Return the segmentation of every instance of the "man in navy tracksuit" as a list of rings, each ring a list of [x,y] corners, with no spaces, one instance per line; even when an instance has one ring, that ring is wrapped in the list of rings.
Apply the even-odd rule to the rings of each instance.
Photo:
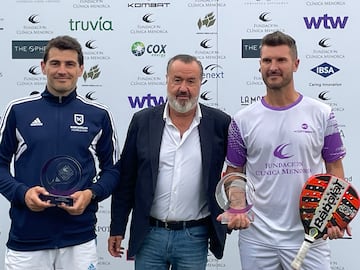
[[[87,100],[76,94],[77,79],[83,74],[83,56],[80,43],[68,36],[60,36],[49,41],[41,65],[43,73],[47,76],[47,87],[43,93],[12,101],[7,108],[2,118],[0,134],[0,191],[11,204],[10,214],[11,224],[5,257],[5,270],[42,269],[96,270],[97,261],[95,237],[96,212],[98,208],[98,202],[108,197],[118,182],[119,174],[114,166],[119,157],[118,143],[114,126],[110,113],[104,106]],[[77,161],[81,169],[81,175],[76,191],[70,195],[74,202],[72,206],[52,203],[41,198],[49,193],[41,184],[41,171],[47,161],[59,156],[65,156]],[[14,167],[14,175],[11,172],[12,163]]]

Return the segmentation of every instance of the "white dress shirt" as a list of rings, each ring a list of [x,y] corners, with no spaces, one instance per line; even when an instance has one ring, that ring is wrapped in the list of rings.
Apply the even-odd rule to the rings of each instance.
[[[200,139],[198,127],[202,116],[200,106],[197,105],[196,114],[189,128],[181,138],[180,132],[171,121],[168,111],[168,104],[166,104],[163,117],[166,123],[164,128],[160,150],[159,161],[159,170],[154,199],[151,211],[151,216],[162,221],[178,221],[197,220],[205,217],[209,215],[204,187],[202,180],[202,165]]]

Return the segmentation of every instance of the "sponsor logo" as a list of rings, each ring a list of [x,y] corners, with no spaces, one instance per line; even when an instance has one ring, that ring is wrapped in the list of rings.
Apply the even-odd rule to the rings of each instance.
[[[110,226],[104,226],[96,225],[95,230],[97,233],[109,233],[110,231]]]
[[[95,40],[88,40],[87,42],[86,40],[85,46],[86,48],[91,49],[96,49],[97,48],[94,44]]]
[[[280,144],[280,145],[276,147],[273,153],[275,157],[279,158],[280,159],[287,159],[293,157],[293,155],[288,155],[290,154],[285,153],[285,148],[291,144]]]
[[[162,78],[158,76],[154,75],[155,73],[153,66],[149,65],[145,65],[141,70],[143,76],[137,76],[136,80],[131,81],[130,84],[132,86],[146,86],[144,85],[153,86],[163,86],[166,84],[163,78]]]
[[[155,72],[151,71],[152,66],[148,65],[146,66],[142,69],[142,72],[147,75],[153,75],[154,73]]]
[[[96,270],[96,268],[94,264],[92,263],[91,262],[87,269],[88,270]]]
[[[81,126],[84,124],[85,118],[83,114],[74,114],[73,116],[73,120],[76,125],[77,126],[72,125],[70,126],[70,130],[73,132],[88,132],[88,127],[86,126]]]
[[[131,97],[133,96],[128,96],[128,98],[131,108],[135,109],[136,108],[140,108],[157,106],[166,102],[166,97],[162,96],[156,97],[149,93],[145,96],[141,97],[139,96]]]
[[[338,211],[342,213],[343,215],[348,217],[352,219],[356,214],[358,212],[353,208],[348,206],[348,205],[343,204],[338,207]]]
[[[210,34],[212,35],[217,34],[217,27],[214,27],[216,22],[216,14],[213,12],[211,12],[206,14],[205,13],[204,17],[200,17],[197,21],[196,24],[199,31],[196,32],[196,34],[204,34],[208,35]]]
[[[30,126],[34,127],[37,126],[43,126],[43,124],[39,118],[38,117],[36,118],[31,122]]]
[[[226,56],[221,54],[220,51],[216,50],[209,50],[213,47],[211,39],[202,39],[204,40],[200,41],[199,46],[202,47],[198,50],[195,50],[194,55],[200,60],[206,59],[207,60],[212,60],[225,59],[226,57]]]
[[[93,97],[93,95],[95,92],[96,91],[92,91],[88,92],[85,96],[88,100],[92,100],[93,101],[97,99],[98,98]]]
[[[210,92],[208,91],[206,91],[200,94],[200,98],[205,101],[209,101],[213,99],[210,97],[209,96]]]
[[[145,52],[145,45],[141,42],[138,41],[138,42],[133,43],[131,47],[131,52],[132,50],[133,55],[138,56],[142,56]]]
[[[272,20],[269,18],[268,19],[268,15],[271,13],[267,12],[264,12],[259,15],[259,19],[264,22],[268,22]]]
[[[218,70],[223,68],[220,65],[216,64],[211,64],[207,66],[204,69],[203,79],[201,84],[203,85],[207,83],[209,79],[223,79],[224,77],[224,73],[225,72],[221,71]]]
[[[313,49],[311,53],[310,54],[306,54],[306,58],[309,59],[341,59],[345,58],[345,55],[340,52],[336,49],[330,49],[332,46],[329,41],[331,39],[327,38],[323,38],[319,40],[317,44],[320,48],[321,49]]]
[[[29,73],[33,75],[38,75],[42,73],[40,72],[39,71],[39,66],[33,65],[35,66],[32,66],[28,69]]]
[[[330,100],[329,96],[328,98],[327,95],[329,92],[330,91],[323,91],[321,92],[320,92],[318,96],[319,98],[320,99],[324,101]]]
[[[148,13],[144,15],[143,16],[141,21],[145,23],[139,24],[135,27],[137,28],[130,29],[130,34],[165,34],[169,32],[161,26],[163,25],[158,24],[155,24],[155,19],[153,19],[153,15],[152,13]]]
[[[137,56],[141,56],[145,53],[149,54],[152,56],[157,56],[164,57],[166,53],[166,49],[165,51],[167,45],[163,44],[152,44],[146,45],[142,42],[138,41],[131,45],[131,51],[133,55]]]
[[[200,42],[200,46],[205,49],[206,49],[213,48],[211,47],[213,46],[209,45],[210,39],[205,39]]]
[[[330,91],[323,91],[318,94],[318,98],[322,101],[327,104],[331,107],[333,112],[340,112],[345,111],[345,108],[336,102],[331,101],[331,99],[328,95]]]
[[[84,81],[86,82],[86,80],[90,78],[91,80],[95,80],[96,79],[100,76],[101,72],[99,67],[97,66],[99,65],[94,65],[96,66],[91,67],[89,71],[84,71],[83,76]]]
[[[108,20],[104,20],[102,16],[100,16],[97,20],[93,21],[89,20],[89,21],[78,20],[70,19],[69,21],[69,25],[70,31],[111,31],[115,30],[113,28],[112,21]]]
[[[319,46],[325,48],[331,47],[331,46],[328,42],[329,38],[324,38],[322,39],[318,42],[318,44]]]
[[[330,16],[327,15],[329,14],[325,14],[321,17],[303,17],[305,25],[307,29],[318,29],[322,27],[326,29],[335,29],[339,28],[344,29],[348,20],[349,16],[344,16],[342,19],[339,15],[335,18]]]
[[[212,12],[208,14],[202,19],[202,18],[199,19],[197,24],[199,29],[200,31],[202,27],[204,27],[208,28],[214,25],[216,21],[215,17],[214,12]]]
[[[128,8],[166,8],[170,6],[170,3],[166,2],[151,3],[143,2],[136,2],[134,3],[128,3]]]
[[[16,30],[16,34],[19,35],[51,35],[55,32],[54,31],[47,29],[49,28],[45,25],[40,23],[40,15],[38,14],[31,14],[27,19],[28,23],[25,25],[23,25],[21,29]]]
[[[82,114],[75,114],[73,115],[74,121],[74,123],[78,125],[83,125],[84,123],[84,115]]]
[[[88,50],[84,50],[83,52],[85,61],[86,60],[99,61],[106,60],[110,60],[110,56],[106,55],[104,51],[98,49],[98,46],[95,44],[96,40],[89,40],[85,42],[85,48],[90,49]]]
[[[338,203],[342,198],[345,191],[349,184],[336,178],[331,180],[324,192],[324,194],[319,203],[319,206],[323,206],[317,208],[314,215],[313,219],[310,224],[310,227],[315,227],[321,232],[324,230],[330,215],[334,212]]]
[[[84,50],[83,52],[85,61],[86,60],[99,61],[106,60],[110,60],[110,56],[106,55],[104,52],[104,51],[99,50],[97,45],[95,44],[96,40],[89,40],[85,42],[85,48],[90,49],[88,50]]]
[[[37,24],[41,22],[38,20],[38,16],[39,16],[38,14],[34,14],[28,17],[28,21],[34,24]]]
[[[211,94],[215,92],[213,91],[205,90],[207,91],[202,92],[199,97],[204,103],[205,104],[209,106],[214,107],[221,109],[219,106],[217,99],[217,93],[213,94]],[[222,110],[227,110],[224,108],[222,108]],[[212,97],[215,96],[215,98]]]
[[[242,58],[260,58],[261,39],[242,39]]]
[[[301,161],[295,161],[283,159],[281,162],[276,162],[266,163],[264,164],[264,168],[261,170],[257,170],[255,173],[256,175],[261,176],[284,175],[301,175],[305,174],[307,175],[311,173],[311,169],[305,167],[306,165]]]
[[[156,22],[150,18],[153,14],[149,13],[147,14],[145,14],[142,18],[143,21],[147,23],[151,23]]]
[[[261,100],[262,97],[260,96],[241,96],[240,99],[240,104],[244,106],[246,106],[256,102],[260,100]]]
[[[12,59],[41,59],[43,58],[43,54],[45,50],[46,44],[49,42],[46,40],[13,40],[12,43]]]
[[[249,33],[261,34],[268,33],[279,30],[285,32],[284,28],[283,30],[277,23],[270,22],[273,20],[269,17],[270,12],[262,12],[258,17],[258,19],[260,22],[252,24],[252,26],[246,29],[246,32]]]
[[[305,133],[309,134],[310,133],[314,133],[314,130],[310,129],[308,124],[306,123],[302,123],[304,124],[301,124],[300,128],[294,130],[293,132],[298,133]]]
[[[340,70],[340,69],[337,68],[325,62],[313,68],[310,70],[317,74],[325,78],[330,76],[334,74]]]
[[[31,74],[30,71],[31,70],[28,70],[31,75],[31,76],[24,76],[22,81],[18,81],[16,84],[19,86],[41,86],[41,87],[45,85],[47,80],[46,81],[46,77],[42,76],[39,76],[35,74]]]

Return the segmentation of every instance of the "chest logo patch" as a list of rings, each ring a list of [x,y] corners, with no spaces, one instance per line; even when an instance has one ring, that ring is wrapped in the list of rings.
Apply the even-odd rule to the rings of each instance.
[[[74,123],[78,125],[83,125],[84,123],[84,115],[82,114],[74,114]]]

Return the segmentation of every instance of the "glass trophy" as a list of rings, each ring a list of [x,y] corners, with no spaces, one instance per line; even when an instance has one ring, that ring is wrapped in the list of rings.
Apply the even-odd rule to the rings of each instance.
[[[221,224],[228,224],[229,220],[231,219],[231,215],[242,213],[247,213],[250,222],[254,222],[254,216],[251,210],[255,200],[255,189],[252,182],[247,178],[245,174],[235,172],[233,173],[229,173],[222,177],[218,183],[216,189],[216,194],[215,192],[216,199],[220,207],[225,211],[222,215]]]
[[[56,156],[46,162],[41,171],[40,179],[41,181],[41,185],[51,194],[47,195],[41,195],[40,198],[45,201],[50,201],[50,203],[57,205],[63,203],[69,206],[73,206],[73,199],[69,195],[79,190],[81,186],[82,170],[80,163],[75,159],[69,156]]]

